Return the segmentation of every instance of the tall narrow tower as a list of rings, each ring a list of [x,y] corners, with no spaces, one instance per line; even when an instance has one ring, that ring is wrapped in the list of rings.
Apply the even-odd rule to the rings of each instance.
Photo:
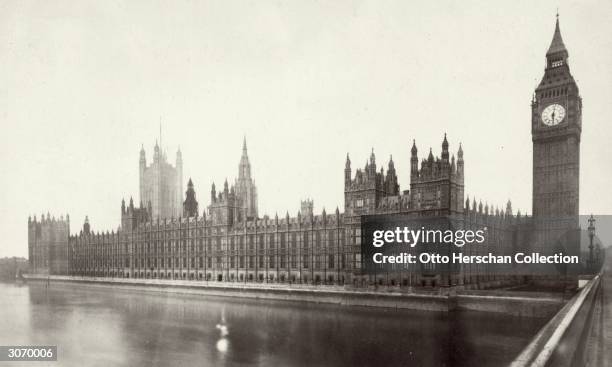
[[[182,194],[183,172],[183,164],[182,155],[179,148],[176,155],[176,166],[172,166],[167,160],[159,144],[156,142],[153,155],[153,161],[148,167],[147,165],[144,147],[140,151],[139,171],[140,187],[140,201],[142,205],[147,207],[151,205],[150,215],[152,219],[161,219],[181,216],[182,212],[183,198]]]
[[[182,186],[183,188],[183,166],[182,153],[179,146],[176,155],[176,184],[179,189],[175,191],[176,195],[175,201],[176,209],[172,212],[176,213],[179,212],[182,207],[183,203]]]
[[[257,189],[254,181],[251,176],[251,166],[249,160],[247,151],[246,138],[243,141],[242,154],[239,165],[239,173],[235,185],[236,195],[239,200],[247,218],[257,218],[258,216]]]
[[[145,172],[147,167],[146,162],[146,153],[143,145],[142,144],[140,152],[139,167],[139,185],[140,199],[141,201],[145,199]]]
[[[557,245],[560,238],[570,231],[578,227],[579,197],[580,142],[581,132],[582,102],[577,84],[570,72],[568,61],[568,52],[561,37],[558,14],[552,41],[546,55],[546,64],[543,78],[535,91],[532,101],[532,119],[531,124],[533,148],[533,214],[536,227],[536,249],[551,252]]]

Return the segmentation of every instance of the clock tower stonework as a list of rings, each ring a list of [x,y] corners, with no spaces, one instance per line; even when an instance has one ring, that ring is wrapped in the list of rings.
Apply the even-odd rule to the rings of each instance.
[[[580,148],[582,103],[578,87],[570,71],[568,61],[568,52],[562,39],[557,15],[554,37],[546,54],[546,65],[544,75],[534,94],[532,102],[532,120],[531,124],[533,148],[533,205],[532,210],[536,232],[535,237],[534,250],[545,253],[557,252],[560,239],[567,233],[578,228]]]

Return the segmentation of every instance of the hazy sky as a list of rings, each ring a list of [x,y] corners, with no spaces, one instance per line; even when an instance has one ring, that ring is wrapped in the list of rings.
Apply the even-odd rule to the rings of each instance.
[[[209,204],[210,184],[236,178],[243,134],[247,137],[252,170],[259,190],[259,213],[296,215],[301,198],[313,197],[316,211],[343,209],[343,169],[347,151],[355,168],[363,166],[373,147],[379,164],[386,164],[392,153],[402,190],[409,189],[409,162],[412,139],[416,139],[421,159],[432,145],[437,155],[445,131],[454,153],[462,141],[466,163],[466,194],[502,206],[510,198],[515,209],[531,212],[532,147],[530,129],[530,102],[533,90],[543,75],[546,51],[552,39],[556,10],[559,6],[562,35],[570,55],[570,68],[579,86],[584,104],[581,155],[580,212],[612,215],[612,117],[612,1],[303,1],[3,1],[0,5],[0,256],[27,255],[27,216],[49,211],[54,215],[71,214],[71,232],[78,232],[87,214],[95,231],[118,228],[121,197],[138,199],[138,152],[143,143],[149,162],[162,119],[164,147],[172,161],[179,144],[183,153],[185,181],[192,176],[201,208]]]

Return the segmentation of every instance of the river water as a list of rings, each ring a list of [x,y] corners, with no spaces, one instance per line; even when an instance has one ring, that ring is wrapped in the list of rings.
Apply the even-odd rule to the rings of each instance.
[[[41,284],[20,285],[0,283],[0,345],[58,345],[58,362],[47,364],[54,366],[370,366],[497,366],[510,362],[546,320],[477,313],[445,313],[404,311],[316,304],[168,294],[80,284],[52,284],[47,288]],[[29,362],[37,366],[48,365],[42,362]],[[0,366],[10,365],[0,361]]]

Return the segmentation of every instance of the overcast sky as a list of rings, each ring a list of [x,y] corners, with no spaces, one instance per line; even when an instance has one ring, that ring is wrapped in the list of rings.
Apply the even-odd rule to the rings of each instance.
[[[445,131],[454,153],[461,141],[465,150],[466,194],[501,207],[510,198],[515,209],[531,213],[532,147],[530,129],[530,99],[544,71],[545,54],[553,35],[556,10],[559,6],[562,36],[569,50],[571,70],[579,85],[584,104],[581,152],[580,213],[612,213],[612,72],[612,1],[601,1],[297,1],[5,1],[0,1],[0,256],[27,255],[27,216],[49,211],[52,215],[71,214],[71,232],[77,232],[88,214],[94,230],[116,229],[120,222],[120,201],[131,196],[138,202],[138,162],[140,146],[144,144],[149,162],[162,120],[164,146],[172,162],[179,144],[183,154],[185,179],[192,177],[201,208],[209,204],[210,183],[236,178],[243,136],[247,137],[253,175],[258,185],[260,214],[297,214],[300,198],[314,198],[315,211],[343,209],[343,169],[347,151],[355,168],[363,166],[373,147],[379,164],[386,164],[392,153],[402,190],[408,189],[411,140],[415,139],[422,159],[431,145],[438,156]]]

